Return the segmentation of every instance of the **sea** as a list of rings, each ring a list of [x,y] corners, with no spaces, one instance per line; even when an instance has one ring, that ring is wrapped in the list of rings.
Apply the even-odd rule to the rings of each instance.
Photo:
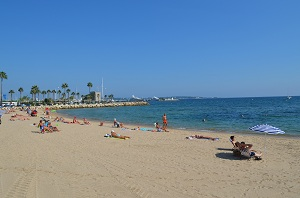
[[[176,101],[149,101],[149,105],[143,106],[132,106],[93,108],[71,109],[59,110],[56,112],[69,117],[76,116],[79,118],[87,118],[88,120],[112,122],[115,118],[120,122],[136,126],[144,126],[154,128],[154,123],[159,122],[162,126],[162,117],[164,113],[167,115],[169,130],[176,129],[186,130],[187,129],[195,132],[200,131],[234,133],[256,133],[248,128],[261,124],[268,124],[278,128],[285,132],[284,136],[291,136],[300,137],[300,96],[295,96],[291,98],[285,97],[258,97],[236,98],[198,98],[200,99],[183,98]]]

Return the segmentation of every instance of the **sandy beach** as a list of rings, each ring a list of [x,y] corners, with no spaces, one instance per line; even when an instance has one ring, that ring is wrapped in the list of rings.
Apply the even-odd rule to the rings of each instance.
[[[9,114],[3,114],[0,129],[0,197],[6,198],[15,197],[41,198],[76,197],[121,197],[125,198],[138,197],[144,198],[211,197],[217,198],[236,197],[273,197],[300,197],[300,139],[291,137],[238,134],[234,134],[237,140],[254,144],[253,149],[261,150],[264,154],[262,160],[248,160],[233,156],[229,139],[230,134],[220,133],[208,133],[202,132],[198,134],[219,138],[217,141],[198,139],[189,140],[184,137],[196,134],[192,131],[169,130],[171,132],[148,132],[130,129],[138,127],[125,125],[128,129],[112,128],[113,122],[104,122],[104,126],[99,126],[99,122],[93,122],[89,125],[70,124],[59,122],[52,122],[53,125],[59,128],[60,132],[42,134],[34,123],[38,123],[43,111],[38,109],[38,117],[29,117],[23,120],[10,121],[11,115],[17,113],[27,116],[25,112],[18,110]],[[104,138],[105,134],[109,133],[112,129],[123,135],[130,136],[130,139],[124,140],[113,138]],[[52,120],[59,114],[52,114]]]

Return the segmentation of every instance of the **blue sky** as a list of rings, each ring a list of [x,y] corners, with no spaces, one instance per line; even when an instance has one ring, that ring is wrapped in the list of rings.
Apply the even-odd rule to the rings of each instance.
[[[133,94],[140,97],[165,96],[241,97],[300,95],[300,0],[263,0],[240,1],[210,0],[92,0],[83,1],[75,0],[64,1],[58,0],[45,1],[16,0],[0,2],[0,71],[6,72],[8,79],[3,81],[3,95],[12,89],[17,99],[20,86],[24,89],[24,94],[30,96],[29,91],[33,85],[38,85],[40,90],[57,89],[65,82],[73,92],[77,89],[80,94],[88,94],[87,82],[92,82],[93,86],[91,90],[101,91],[101,79],[104,79],[104,94],[112,94],[116,97],[129,97]]]

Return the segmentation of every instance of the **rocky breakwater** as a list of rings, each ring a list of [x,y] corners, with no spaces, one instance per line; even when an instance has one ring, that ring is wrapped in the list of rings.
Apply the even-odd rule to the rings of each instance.
[[[60,105],[46,106],[43,108],[47,108],[55,110],[64,109],[68,109],[85,108],[96,108],[111,107],[128,106],[141,106],[150,105],[148,104],[150,103],[141,101],[139,102],[119,102],[109,103],[91,104],[84,104]]]

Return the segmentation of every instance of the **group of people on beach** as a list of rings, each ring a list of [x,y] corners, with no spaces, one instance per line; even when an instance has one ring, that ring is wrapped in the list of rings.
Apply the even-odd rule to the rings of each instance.
[[[249,158],[253,157],[258,160],[261,159],[262,153],[258,151],[252,149],[253,145],[251,144],[246,144],[244,141],[240,142],[239,142],[235,140],[235,136],[230,136],[230,142],[231,142],[233,146],[232,151],[233,149],[233,154],[237,156],[244,156]]]

